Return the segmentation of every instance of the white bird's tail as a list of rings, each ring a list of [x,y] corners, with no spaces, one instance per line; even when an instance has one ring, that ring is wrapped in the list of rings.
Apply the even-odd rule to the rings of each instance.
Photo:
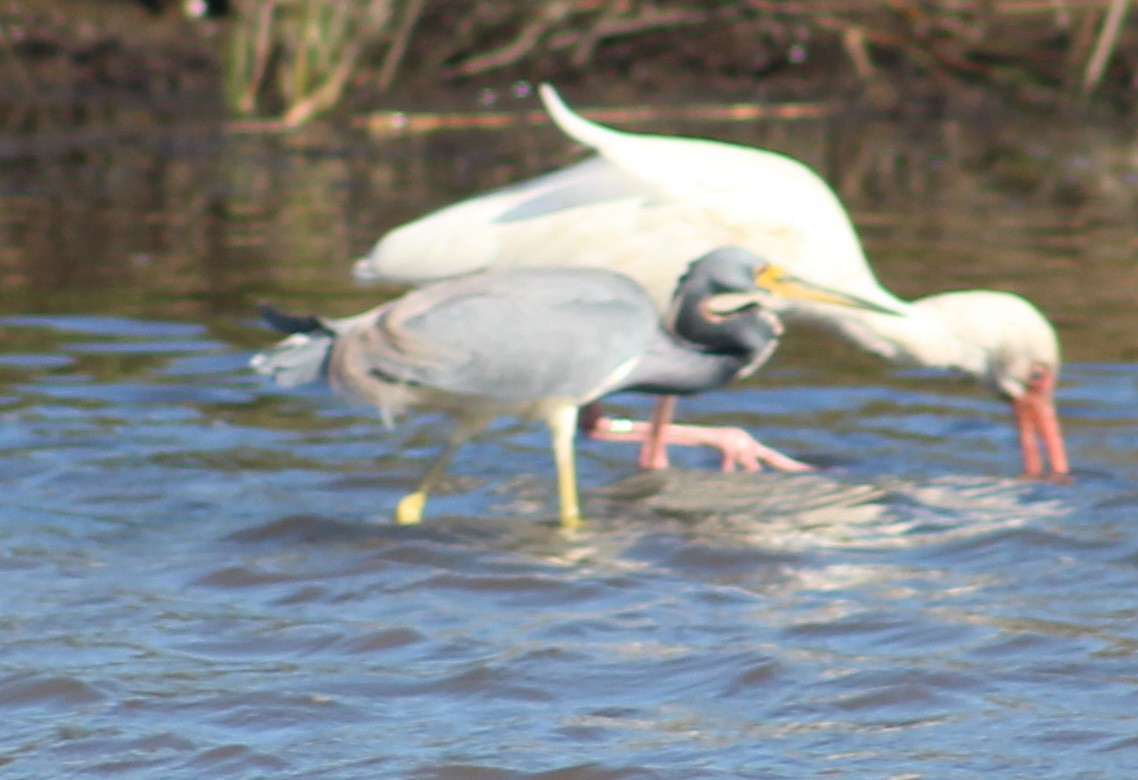
[[[774,176],[771,167],[793,167],[800,177],[802,168],[815,189],[814,174],[797,162],[776,154],[705,139],[624,132],[594,122],[579,115],[566,105],[551,84],[541,84],[539,93],[547,112],[556,126],[570,138],[592,149],[622,170],[643,181],[651,184],[678,201],[696,203],[717,214],[729,214],[738,207],[738,192],[750,193],[778,190],[785,176]]]
[[[547,83],[539,85],[539,94],[545,108],[551,119],[563,133],[580,143],[601,152],[627,134],[617,130],[595,123],[577,114],[565,104],[554,87]]]
[[[249,366],[259,373],[273,379],[275,383],[283,387],[291,387],[319,380],[325,377],[328,358],[335,340],[335,333],[316,317],[296,317],[284,314],[267,306],[261,306],[261,312],[268,323],[278,330],[291,334],[276,346],[254,355]]]
[[[704,139],[625,132],[612,129],[583,118],[566,105],[552,86],[543,83],[539,88],[544,107],[557,127],[572,139],[587,146],[624,173],[657,189],[659,201],[683,204],[686,214],[700,214],[736,244],[788,267],[796,275],[857,296],[893,311],[903,310],[906,304],[881,287],[865,259],[857,233],[837,195],[818,174],[801,162],[776,152]],[[805,317],[813,304],[798,302],[794,310]],[[833,319],[828,309],[823,318],[827,322]]]
[[[640,178],[676,192],[684,197],[691,197],[690,187],[694,184],[703,186],[714,185],[719,178],[730,174],[741,164],[753,161],[754,151],[711,140],[626,132],[593,122],[576,113],[562,100],[554,87],[543,82],[538,90],[546,111],[556,126],[570,138],[592,149],[613,163]],[[661,160],[666,161],[666,169],[660,170]],[[707,165],[717,163],[709,174]]]

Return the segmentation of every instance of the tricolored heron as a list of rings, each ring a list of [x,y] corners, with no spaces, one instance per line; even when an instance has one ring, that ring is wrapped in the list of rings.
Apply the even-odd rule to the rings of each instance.
[[[592,268],[521,268],[455,278],[425,286],[357,316],[340,319],[287,316],[265,308],[266,319],[276,328],[293,334],[276,347],[256,355],[250,365],[286,386],[325,377],[339,390],[375,405],[389,418],[409,406],[446,412],[457,418],[447,445],[413,492],[401,499],[394,514],[398,523],[418,523],[427,497],[457,448],[500,415],[545,420],[551,432],[563,525],[574,526],[580,517],[572,448],[580,408],[607,394],[624,391],[677,395],[712,389],[756,370],[772,353],[783,327],[767,306],[774,297],[808,298],[840,305],[871,308],[875,305],[798,280],[742,250],[717,250],[696,261],[678,281],[668,329],[662,325],[655,303],[637,282],[617,272]]]

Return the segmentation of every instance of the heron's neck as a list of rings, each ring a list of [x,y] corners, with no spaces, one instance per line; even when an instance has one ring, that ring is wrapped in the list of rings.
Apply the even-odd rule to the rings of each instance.
[[[628,381],[626,389],[660,394],[681,395],[717,388],[737,378],[749,375],[764,363],[777,346],[783,327],[773,314],[756,309],[742,311],[714,324],[698,313],[699,296],[692,295],[679,301],[672,332],[660,332],[650,345]]]
[[[699,350],[672,337],[661,333],[649,347],[628,379],[624,389],[631,391],[670,395],[686,395],[720,387],[745,373],[751,362],[748,357],[740,354],[726,354]]]
[[[675,336],[704,353],[713,354],[730,362],[737,362],[734,368],[734,375],[749,375],[764,362],[774,350],[783,331],[782,322],[771,312],[752,306],[714,320],[701,311],[702,303],[717,293],[707,281],[689,276],[682,280],[674,302],[674,310],[671,316],[671,329]]]

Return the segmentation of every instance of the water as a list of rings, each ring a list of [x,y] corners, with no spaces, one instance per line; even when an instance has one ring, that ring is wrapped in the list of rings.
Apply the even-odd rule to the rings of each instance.
[[[421,528],[394,528],[388,515],[431,455],[443,421],[424,415],[385,432],[373,415],[314,390],[278,392],[244,368],[250,351],[272,340],[251,313],[259,298],[346,314],[375,299],[347,282],[347,265],[381,230],[435,204],[572,158],[553,133],[459,134],[379,141],[348,135],[274,138],[182,131],[115,146],[5,157],[0,378],[0,563],[4,584],[0,610],[0,776],[495,778],[1129,777],[1138,756],[1138,375],[1129,208],[1136,194],[1129,148],[1104,130],[1041,127],[1001,132],[934,124],[927,133],[827,124],[753,130],[827,170],[852,203],[883,279],[906,296],[971,285],[1011,288],[1035,298],[1059,325],[1068,360],[1059,397],[1076,477],[1069,485],[1017,481],[1015,439],[1004,406],[967,385],[891,370],[801,334],[758,380],[682,404],[685,420],[741,423],[788,452],[827,467],[815,475],[721,475],[710,452],[676,452],[670,473],[636,475],[629,445],[581,443],[579,457],[587,525],[572,535],[558,529],[545,432],[505,420],[461,452]],[[1047,161],[1007,181],[1010,137],[1015,153]],[[643,415],[644,399],[620,397],[615,411]],[[683,128],[727,138],[742,127]]]

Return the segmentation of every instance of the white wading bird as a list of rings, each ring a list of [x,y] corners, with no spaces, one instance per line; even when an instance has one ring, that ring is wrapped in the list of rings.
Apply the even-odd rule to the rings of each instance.
[[[964,372],[1012,404],[1027,476],[1044,474],[1041,440],[1051,476],[1069,471],[1052,395],[1060,364],[1058,340],[1050,323],[1029,301],[1009,293],[984,290],[950,292],[905,303],[880,286],[870,269],[849,216],[827,184],[806,165],[777,153],[706,140],[625,133],[593,123],[573,113],[548,84],[541,87],[541,97],[552,119],[565,134],[598,154],[577,164],[443,208],[386,234],[353,268],[357,280],[417,285],[439,278],[514,266],[597,266],[618,270],[641,283],[663,313],[687,264],[718,247],[737,247],[772,260],[799,276],[880,306],[880,312],[799,301],[781,302],[779,312],[789,320],[813,321],[892,363]],[[737,429],[708,429],[704,435],[680,439],[721,448],[725,467],[758,468],[758,459],[789,468],[805,466],[765,448]],[[654,410],[654,427],[583,414],[587,432],[594,437],[646,440],[639,463],[646,468],[667,465],[662,445],[651,434],[670,419],[670,406]],[[662,427],[667,441],[677,426]]]

